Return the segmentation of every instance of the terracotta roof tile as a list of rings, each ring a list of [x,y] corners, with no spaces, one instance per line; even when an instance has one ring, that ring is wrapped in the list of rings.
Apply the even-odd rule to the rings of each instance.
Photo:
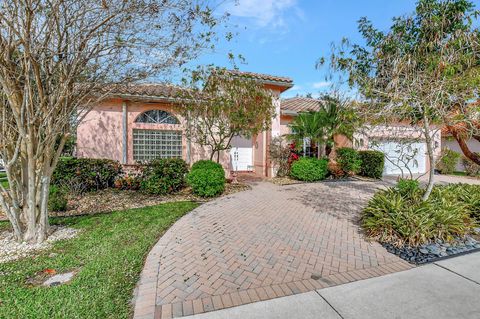
[[[122,85],[110,86],[105,89],[105,93],[111,96],[126,96],[124,95],[143,97],[168,98],[173,98],[178,97],[179,93],[183,90],[185,90],[185,88],[169,84],[161,83],[146,83],[144,84],[126,84]]]
[[[317,99],[302,97],[292,97],[294,98],[283,99],[281,102],[281,110],[283,111],[296,112],[317,111],[320,109],[320,105],[321,101]]]
[[[131,83],[133,84],[110,85],[105,87],[104,92],[110,96],[114,96],[123,97],[127,95],[142,98],[149,98],[170,99],[178,97],[182,90],[187,90],[187,88],[182,87],[166,83],[147,83],[139,84]],[[291,78],[248,72],[243,72],[235,70],[231,70],[230,73],[234,75],[241,76],[249,78],[258,79],[259,81],[272,82],[277,85],[286,88],[293,87],[293,82]]]
[[[265,81],[278,82],[279,84],[283,84],[283,86],[290,87],[294,86],[293,85],[293,80],[290,78],[271,75],[258,73],[249,72],[234,70],[229,70],[228,72],[234,75],[242,76],[244,77],[256,79]]]

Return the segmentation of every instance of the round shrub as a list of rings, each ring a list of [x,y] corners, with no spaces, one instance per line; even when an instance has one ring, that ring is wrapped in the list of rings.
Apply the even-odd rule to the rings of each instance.
[[[355,175],[360,171],[362,162],[358,153],[355,149],[351,148],[343,147],[345,148],[340,148],[336,150],[336,156],[337,154],[336,160],[342,170],[348,175]]]
[[[211,169],[209,168],[218,169],[223,169],[222,165],[214,161],[210,160],[199,160],[192,165],[191,170],[192,171],[198,169]]]
[[[454,151],[447,149],[443,149],[442,152],[441,156],[437,164],[437,168],[441,174],[450,174],[454,173],[457,164],[461,156],[460,154]]]
[[[75,158],[69,157],[65,157],[60,159],[52,176],[52,185],[67,189],[69,192],[76,193],[81,193],[99,190],[114,186],[114,183],[117,178],[122,172],[121,164],[116,161],[105,159]]]
[[[67,190],[64,188],[59,187],[51,185],[53,186],[50,187],[49,194],[48,207],[49,211],[53,211],[57,212],[66,211],[68,202],[67,197]]]
[[[150,162],[145,166],[142,173],[140,186],[141,190],[151,194],[162,195],[174,193],[185,187],[186,182],[185,178],[188,171],[188,167],[186,163],[183,159],[158,159]]]
[[[372,150],[368,150],[364,151],[359,151],[358,154],[361,161],[361,165],[359,174],[362,176],[378,179],[382,178],[384,168],[385,160],[385,156],[383,152]]]
[[[201,168],[197,168],[193,170],[188,174],[187,179],[188,183],[191,187],[194,194],[202,197],[214,197],[222,194],[225,188],[225,172],[221,166],[219,167]]]
[[[419,191],[420,189],[419,181],[418,180],[410,179],[399,179],[396,186],[396,190],[403,196],[409,196],[409,198],[413,194]]]
[[[303,157],[296,161],[292,164],[291,169],[290,176],[295,179],[308,182],[319,181],[325,179],[327,175],[328,169],[328,160],[324,159],[311,158],[307,158]]]

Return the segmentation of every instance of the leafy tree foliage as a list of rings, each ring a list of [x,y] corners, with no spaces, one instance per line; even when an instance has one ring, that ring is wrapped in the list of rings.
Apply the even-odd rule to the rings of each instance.
[[[466,0],[418,0],[414,14],[394,18],[391,27],[386,31],[377,30],[367,18],[361,18],[357,25],[366,45],[353,44],[346,40],[334,47],[330,60],[332,70],[347,74],[349,85],[356,88],[366,100],[363,110],[370,122],[404,122],[421,128],[422,136],[426,143],[428,156],[430,164],[429,183],[424,196],[425,201],[429,196],[434,184],[434,165],[435,161],[433,137],[444,124],[455,122],[471,122],[466,112],[454,112],[456,105],[465,105],[468,100],[476,97],[479,80],[480,33],[476,25],[478,13],[473,2]],[[472,80],[468,83],[458,80],[467,76]],[[326,61],[322,59],[320,64]]]
[[[272,93],[262,83],[239,72],[213,67],[201,67],[193,73],[187,84],[189,89],[183,91],[181,95],[183,114],[187,122],[186,134],[188,138],[199,145],[209,147],[211,160],[215,158],[219,162],[220,152],[230,149],[233,137],[238,135],[250,137],[270,128],[272,118],[275,116],[275,108]]]

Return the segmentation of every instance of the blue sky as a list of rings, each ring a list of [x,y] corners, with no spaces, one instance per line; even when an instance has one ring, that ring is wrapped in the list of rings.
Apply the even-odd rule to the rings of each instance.
[[[365,16],[372,20],[375,26],[385,30],[390,25],[392,17],[413,12],[415,5],[415,0],[239,0],[237,6],[233,2],[225,4],[225,9],[232,14],[230,24],[239,25],[236,29],[240,34],[231,42],[220,42],[215,53],[206,54],[196,61],[196,64],[212,64],[229,67],[227,54],[230,50],[237,54],[242,54],[246,59],[247,64],[239,66],[240,70],[292,77],[296,86],[284,93],[284,98],[298,94],[311,93],[315,94],[328,89],[328,84],[325,80],[325,70],[315,70],[315,62],[322,56],[330,54],[330,43],[340,41],[343,37],[347,37],[357,42],[361,40],[357,31],[357,22],[360,17]]]

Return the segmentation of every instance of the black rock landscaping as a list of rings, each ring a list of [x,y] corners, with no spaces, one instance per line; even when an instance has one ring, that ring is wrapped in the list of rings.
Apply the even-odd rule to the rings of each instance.
[[[397,247],[389,243],[382,243],[382,246],[386,248],[388,252],[392,253],[409,262],[415,264],[423,264],[433,262],[448,257],[475,251],[480,250],[480,242],[468,236],[464,237],[466,238],[458,239],[450,243],[437,240],[436,242],[423,245],[416,247],[405,246]]]

